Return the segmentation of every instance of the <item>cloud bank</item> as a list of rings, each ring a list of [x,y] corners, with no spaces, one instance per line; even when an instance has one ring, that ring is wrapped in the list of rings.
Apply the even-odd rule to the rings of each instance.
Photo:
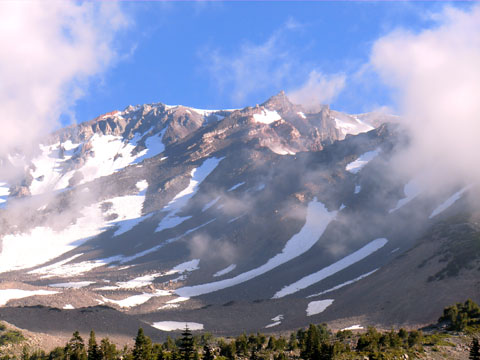
[[[395,164],[403,172],[411,175],[423,173],[423,185],[431,190],[458,182],[480,182],[480,170],[477,164],[480,151],[480,6],[476,5],[467,10],[461,10],[446,6],[441,12],[435,15],[436,26],[418,33],[402,30],[395,31],[377,40],[373,47],[370,63],[381,79],[395,91],[398,104],[404,118],[404,124],[411,136],[411,144],[407,151],[401,155]]]
[[[128,25],[128,20],[116,3],[103,3],[63,1],[52,1],[47,4],[36,1],[1,1],[0,6],[0,92],[0,116],[2,127],[0,135],[0,157],[15,148],[25,150],[38,136],[50,132],[58,123],[60,115],[69,111],[72,105],[83,95],[92,78],[101,74],[114,63],[116,55],[114,40],[117,33]]]

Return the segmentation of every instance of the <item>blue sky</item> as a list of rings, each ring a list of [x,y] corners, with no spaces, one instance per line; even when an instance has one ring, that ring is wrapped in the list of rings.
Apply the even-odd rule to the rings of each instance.
[[[368,81],[358,80],[356,74],[368,60],[373,41],[399,27],[417,31],[432,26],[431,14],[443,7],[446,3],[428,2],[388,2],[384,3],[354,2],[191,2],[174,3],[153,2],[120,3],[122,11],[129,17],[130,25],[116,35],[115,44],[119,57],[107,71],[91,82],[85,96],[77,101],[74,110],[78,122],[90,119],[102,113],[134,104],[161,102],[169,104],[183,104],[200,108],[238,108],[262,102],[280,90],[290,90],[301,86],[313,69],[324,74],[345,74],[345,88],[332,102],[331,107],[353,113],[367,111],[383,105],[392,105],[388,90],[373,75]],[[255,79],[242,79],[244,72],[232,77],[228,64],[243,60],[250,67],[260,66],[259,71],[272,74],[273,80],[264,79],[242,91],[240,82]],[[274,37],[263,60],[258,64],[244,53],[260,51]],[[247,70],[245,77],[256,76]],[[214,69],[215,57],[220,64]],[[468,3],[454,5],[466,7]]]

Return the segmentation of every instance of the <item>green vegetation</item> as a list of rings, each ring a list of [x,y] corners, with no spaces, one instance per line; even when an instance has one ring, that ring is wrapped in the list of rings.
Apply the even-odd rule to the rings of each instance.
[[[480,327],[480,307],[476,303],[469,299],[464,303],[458,303],[452,306],[445,308],[442,315],[439,320],[440,323],[445,322],[448,330],[457,331],[463,331],[468,330],[471,332],[479,331]]]
[[[302,359],[306,360],[389,359],[412,359],[424,356],[428,351],[442,353],[442,348],[457,346],[451,340],[455,338],[457,331],[466,330],[476,334],[480,332],[480,307],[471,300],[445,308],[435,331],[432,330],[425,334],[418,330],[379,331],[373,327],[357,333],[347,330],[334,333],[325,324],[311,325],[306,329],[300,329],[284,336],[265,335],[261,333],[247,335],[245,333],[234,338],[214,338],[209,332],[194,336],[187,327],[176,340],[168,336],[164,343],[153,343],[141,328],[138,330],[133,348],[126,347],[119,349],[105,337],[98,345],[95,333],[91,330],[87,346],[77,330],[64,347],[55,348],[49,353],[39,350],[30,351],[28,347],[24,346],[21,356],[5,355],[0,349],[0,360],[20,359],[25,360],[183,360],[291,360]],[[22,334],[16,331],[9,331],[3,326],[1,333],[2,338],[8,339],[6,343],[17,343],[24,340]],[[480,347],[478,339],[474,337],[470,346],[469,359],[480,360]]]
[[[0,323],[0,346],[3,346],[9,344],[15,344],[19,343],[25,339],[21,332],[14,330],[7,330],[7,328],[4,324]]]

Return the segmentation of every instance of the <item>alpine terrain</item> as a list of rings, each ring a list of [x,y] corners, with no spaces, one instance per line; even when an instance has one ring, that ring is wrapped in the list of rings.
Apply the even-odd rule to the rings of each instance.
[[[140,327],[156,339],[189,325],[190,329],[229,335],[257,331],[285,331],[312,323],[328,322],[331,328],[413,326],[434,322],[445,306],[470,298],[480,302],[479,261],[480,213],[469,200],[477,190],[476,184],[460,183],[434,195],[421,189],[414,179],[394,171],[392,159],[409,143],[397,117],[373,113],[350,115],[333,110],[325,105],[313,111],[292,103],[282,91],[261,105],[233,110],[204,110],[158,103],[132,106],[56,131],[28,153],[18,152],[0,160],[0,318],[20,328],[36,332],[56,334],[94,329],[99,333],[131,336]]]

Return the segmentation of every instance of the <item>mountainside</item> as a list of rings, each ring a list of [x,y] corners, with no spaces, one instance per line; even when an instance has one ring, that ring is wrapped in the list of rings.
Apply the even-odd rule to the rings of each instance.
[[[34,331],[57,332],[88,328],[95,316],[83,321],[81,308],[92,307],[112,332],[126,332],[126,322],[146,324],[150,332],[171,330],[190,322],[190,327],[225,334],[262,330],[284,330],[326,320],[343,327],[359,324],[401,325],[432,321],[444,306],[469,297],[480,300],[478,276],[478,223],[467,197],[477,189],[461,184],[436,197],[419,192],[414,180],[393,175],[390,160],[407,141],[396,123],[397,117],[375,114],[349,115],[324,107],[313,113],[293,103],[281,92],[261,105],[237,110],[200,110],[182,106],[168,106],[161,103],[129,107],[53,133],[31,154],[13,154],[0,161],[0,307],[0,319]],[[48,321],[50,309],[37,306],[56,307],[54,320]]]

